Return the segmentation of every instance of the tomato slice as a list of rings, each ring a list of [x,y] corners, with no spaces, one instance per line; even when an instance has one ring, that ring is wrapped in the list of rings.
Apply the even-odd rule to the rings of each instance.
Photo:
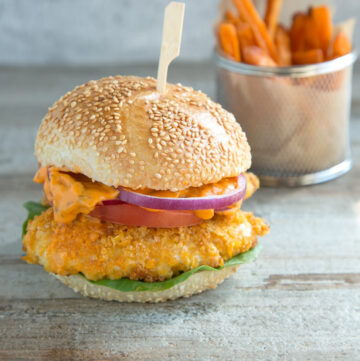
[[[140,207],[126,203],[116,204],[98,205],[89,215],[108,222],[131,226],[141,226],[161,228],[169,228],[195,225],[204,221],[192,213],[184,211],[149,211]]]

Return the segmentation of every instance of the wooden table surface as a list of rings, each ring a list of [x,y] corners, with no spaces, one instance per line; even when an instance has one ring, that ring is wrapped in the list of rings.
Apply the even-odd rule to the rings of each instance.
[[[25,212],[21,205],[26,201],[40,199],[42,189],[31,181],[37,165],[33,152],[34,139],[38,125],[52,102],[77,84],[109,74],[155,74],[156,67],[148,66],[68,68],[0,68],[0,360],[245,360],[360,360],[360,100],[359,82],[355,81],[351,134],[354,166],[349,174],[326,184],[295,189],[262,189],[246,203],[246,208],[265,218],[271,224],[271,233],[262,239],[263,251],[256,262],[243,267],[217,289],[189,298],[162,304],[121,304],[83,298],[54,279],[38,266],[25,264],[20,258],[22,254],[20,234]],[[170,80],[184,83],[214,95],[213,70],[210,65],[174,64],[170,70]]]

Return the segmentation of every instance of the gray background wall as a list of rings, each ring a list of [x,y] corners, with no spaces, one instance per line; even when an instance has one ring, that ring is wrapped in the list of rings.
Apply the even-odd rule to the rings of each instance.
[[[159,52],[162,27],[163,10],[169,0],[0,0],[0,64],[106,64],[157,61]],[[210,57],[213,45],[212,24],[216,16],[218,0],[185,0],[186,8],[181,56],[180,61],[200,61]],[[337,10],[336,19],[344,19],[355,15],[360,22],[360,0],[336,0]],[[283,0],[288,5],[296,0]],[[303,6],[308,1],[297,1]],[[358,36],[356,42],[358,48],[360,44]]]

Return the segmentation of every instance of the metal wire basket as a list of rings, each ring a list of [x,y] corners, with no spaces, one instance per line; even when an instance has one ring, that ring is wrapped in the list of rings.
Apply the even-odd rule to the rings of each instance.
[[[252,169],[260,178],[263,185],[274,186],[280,185],[295,186],[319,183],[333,179],[349,171],[352,166],[349,137],[349,120],[350,114],[353,64],[358,56],[353,52],[334,60],[314,65],[283,67],[257,67],[232,61],[216,54],[217,76],[217,100],[228,110],[233,113],[247,135],[252,152]]]

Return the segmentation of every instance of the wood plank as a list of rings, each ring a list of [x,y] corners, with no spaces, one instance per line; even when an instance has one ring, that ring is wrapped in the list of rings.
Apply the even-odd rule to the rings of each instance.
[[[56,359],[61,359],[61,351],[73,352],[83,356],[81,350],[94,350],[95,355],[114,353],[119,353],[142,360],[165,359],[172,355],[174,359],[206,359],[211,355],[212,359],[251,359],[255,354],[258,359],[277,360],[281,357],[292,360],[301,359],[333,360],[335,355],[346,355],[348,360],[359,351],[358,334],[360,319],[355,317],[357,305],[353,301],[351,306],[347,300],[351,297],[354,301],[359,300],[360,291],[351,290],[335,294],[328,291],[300,292],[252,290],[243,292],[239,298],[232,289],[210,298],[210,292],[189,299],[157,305],[120,304],[83,299],[43,300],[31,299],[23,301],[15,300],[1,303],[2,316],[1,349],[7,360],[21,352],[45,359],[51,355]]]

